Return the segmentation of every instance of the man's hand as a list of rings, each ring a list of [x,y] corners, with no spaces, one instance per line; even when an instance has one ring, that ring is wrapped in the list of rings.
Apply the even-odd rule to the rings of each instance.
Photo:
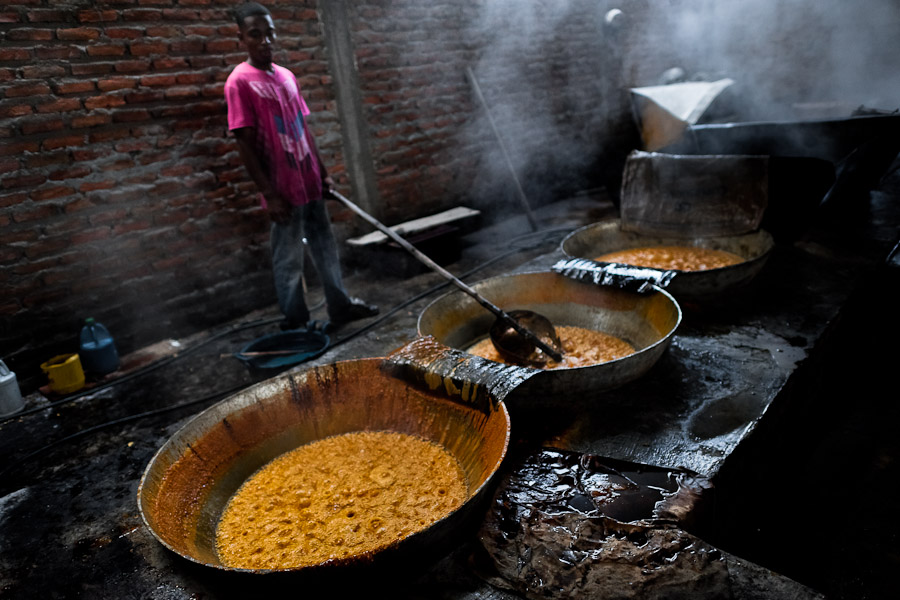
[[[266,200],[267,210],[270,218],[274,223],[283,224],[289,221],[292,208],[288,201],[283,198],[278,192],[273,191],[263,195]]]
[[[332,194],[334,183],[333,179],[329,176],[327,176],[322,179],[322,194],[323,198],[333,198],[333,194]]]

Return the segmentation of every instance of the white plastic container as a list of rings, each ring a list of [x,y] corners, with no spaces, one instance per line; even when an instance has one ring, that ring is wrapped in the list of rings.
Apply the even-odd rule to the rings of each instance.
[[[8,416],[19,412],[24,406],[24,402],[22,398],[15,373],[10,371],[2,360],[0,360],[0,417]]]

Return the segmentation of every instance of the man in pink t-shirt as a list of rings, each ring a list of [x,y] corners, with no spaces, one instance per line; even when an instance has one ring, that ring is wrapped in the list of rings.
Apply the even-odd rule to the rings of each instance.
[[[239,29],[239,38],[248,52],[248,59],[234,68],[225,85],[229,128],[235,136],[243,162],[259,190],[261,203],[271,218],[272,262],[279,305],[286,318],[283,329],[295,329],[307,326],[310,317],[303,291],[303,237],[307,240],[313,261],[322,282],[331,325],[336,326],[350,321],[375,315],[379,309],[347,295],[343,286],[337,249],[323,195],[333,184],[321,160],[314,140],[306,122],[309,112],[293,73],[271,62],[276,37],[275,27],[268,9],[257,3],[251,2],[239,6],[234,13]]]

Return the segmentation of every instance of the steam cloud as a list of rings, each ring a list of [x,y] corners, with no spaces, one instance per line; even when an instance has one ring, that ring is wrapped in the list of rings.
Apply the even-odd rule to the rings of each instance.
[[[480,59],[474,69],[518,171],[535,206],[553,192],[539,183],[549,172],[574,177],[590,166],[589,157],[608,151],[622,120],[630,119],[624,88],[658,84],[663,71],[680,66],[689,78],[734,78],[748,118],[843,117],[859,105],[890,111],[900,107],[900,80],[898,76],[900,1],[883,0],[627,0],[616,3],[602,0],[493,0],[481,3],[479,18],[473,20],[472,37],[481,44]],[[487,151],[474,185],[509,192],[511,176],[498,151]],[[493,136],[484,117],[475,119],[469,135],[488,148]],[[624,11],[617,33],[604,26],[604,15],[615,7]],[[788,114],[800,104],[832,113]],[[534,83],[553,76],[553,95]],[[574,122],[560,120],[561,109],[574,116]],[[552,156],[553,168],[547,162],[548,148]]]

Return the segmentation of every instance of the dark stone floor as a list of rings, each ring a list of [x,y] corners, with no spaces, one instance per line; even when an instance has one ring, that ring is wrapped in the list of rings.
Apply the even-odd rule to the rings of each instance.
[[[731,318],[726,306],[693,315],[650,377],[610,396],[610,404],[597,414],[598,431],[611,434],[587,440],[596,448],[618,451],[624,459],[652,458],[658,441],[715,475],[718,497],[709,542],[756,565],[741,570],[748,591],[754,578],[768,592],[743,597],[788,597],[789,577],[812,588],[796,597],[814,597],[813,590],[838,599],[891,597],[891,578],[898,568],[896,498],[898,478],[897,394],[893,367],[898,363],[896,298],[900,287],[900,269],[879,264],[897,240],[900,221],[900,175],[895,171],[864,206],[820,225],[817,235],[783,244],[757,288],[740,301],[741,313]],[[12,598],[173,598],[236,597],[254,587],[230,589],[229,583],[172,555],[149,535],[136,509],[135,495],[140,474],[159,446],[197,412],[224,396],[273,374],[252,372],[230,355],[252,339],[277,330],[278,312],[273,307],[189,339],[161,343],[128,363],[110,387],[99,385],[76,398],[28,397],[26,413],[0,423],[0,596]],[[440,292],[425,293],[443,282],[432,273],[393,275],[361,271],[348,276],[350,291],[393,312],[370,330],[347,327],[334,337],[335,345],[308,365],[380,355],[413,339],[418,312]],[[593,198],[577,198],[537,213],[546,232],[529,236],[521,217],[509,234],[488,228],[468,236],[452,271],[461,275],[490,259],[494,262],[465,278],[472,281],[532,264],[545,265],[564,233],[614,214],[612,205]],[[472,577],[463,548],[436,564],[408,574],[409,588],[395,581],[383,588],[410,597],[475,598],[515,598]],[[748,434],[717,436],[729,398],[720,394],[723,364],[752,378],[769,403],[736,417],[735,431],[749,422]],[[647,410],[652,427],[627,411],[626,399]],[[708,405],[692,397],[707,387],[716,389]],[[575,440],[591,427],[581,424],[560,439]],[[695,366],[699,379],[676,388]],[[599,422],[612,414],[620,417],[618,428]],[[801,265],[805,271],[792,282],[791,266]],[[714,421],[697,429],[700,416]],[[790,301],[770,297],[783,291]],[[787,292],[798,281],[805,289]],[[693,355],[713,351],[702,361]],[[674,392],[673,404],[662,397]]]

